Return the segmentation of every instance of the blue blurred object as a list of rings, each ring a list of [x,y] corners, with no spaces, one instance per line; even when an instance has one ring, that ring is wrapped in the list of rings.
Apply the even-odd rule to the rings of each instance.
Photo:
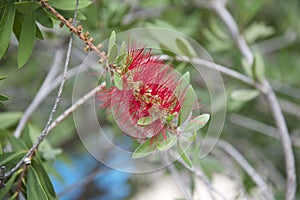
[[[51,175],[50,177],[54,186],[54,188],[57,194],[61,193],[67,188],[78,182],[83,181],[85,177],[98,167],[101,167],[98,161],[88,153],[85,153],[80,155],[70,155],[71,163],[66,163],[59,160],[55,161],[53,166],[62,177],[64,182],[59,181],[58,179]],[[131,190],[131,186],[129,185],[128,180],[131,176],[131,174],[122,172],[112,169],[103,166],[103,172],[99,169],[99,174],[95,176],[94,180],[91,182],[98,191],[93,194],[89,193],[89,197],[84,199],[93,200],[119,200],[123,199],[129,195]],[[79,187],[66,193],[59,197],[59,199],[64,200],[75,200],[84,193],[84,187]],[[110,162],[129,162],[130,157],[126,158],[119,156],[115,152],[110,152],[109,158],[111,158]]]

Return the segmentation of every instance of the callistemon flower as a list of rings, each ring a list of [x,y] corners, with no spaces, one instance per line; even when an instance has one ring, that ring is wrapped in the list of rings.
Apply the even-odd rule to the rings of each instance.
[[[117,124],[124,132],[136,138],[151,138],[160,134],[166,139],[166,132],[171,132],[175,134],[175,130],[177,125],[176,119],[177,120],[180,112],[182,103],[184,100],[187,89],[187,84],[183,84],[180,74],[166,64],[157,56],[152,55],[152,51],[143,48],[141,49],[129,51],[125,56],[124,65],[119,67],[114,73],[119,73],[122,80],[122,91],[115,87],[99,92],[97,95],[101,103],[100,107],[111,107],[112,113]]]

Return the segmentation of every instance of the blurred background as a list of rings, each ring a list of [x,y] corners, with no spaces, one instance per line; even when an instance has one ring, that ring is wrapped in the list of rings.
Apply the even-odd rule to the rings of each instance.
[[[227,6],[237,23],[240,31],[245,37],[247,42],[254,51],[258,52],[265,67],[265,74],[275,91],[284,114],[291,136],[296,160],[297,172],[299,178],[300,146],[300,55],[300,25],[299,21],[300,2],[296,0],[254,0],[250,1],[228,0]],[[165,169],[151,173],[141,174],[131,174],[111,169],[100,163],[89,154],[78,137],[72,117],[69,117],[54,129],[47,139],[48,147],[42,152],[47,159],[45,165],[59,199],[97,199],[110,200],[133,199],[186,199],[172,169]],[[244,74],[242,56],[232,40],[226,27],[215,13],[200,6],[198,0],[185,1],[181,0],[128,0],[122,1],[94,0],[91,5],[80,10],[78,18],[84,29],[89,31],[97,43],[107,39],[113,30],[117,33],[133,28],[150,26],[168,28],[184,33],[194,39],[206,49],[216,63],[229,67]],[[235,80],[224,76],[227,99],[227,115],[221,138],[241,153],[268,184],[277,199],[284,199],[285,189],[285,167],[281,144],[276,133],[275,124],[265,99],[260,96],[250,101],[240,101],[231,97],[232,92],[237,89],[249,87]],[[39,25],[45,39],[36,41],[34,50],[28,62],[21,69],[17,69],[17,40],[13,38],[6,58],[0,61],[0,75],[8,76],[0,85],[1,92],[10,98],[1,109],[1,115],[5,112],[14,112],[13,122],[8,127],[4,127],[2,131],[13,132],[17,122],[37,93],[57,54],[65,55],[69,33],[66,28],[58,28],[59,21],[54,21],[54,28],[49,28]],[[264,199],[258,187],[236,160],[221,147],[217,147],[204,159],[192,159],[194,163],[212,183],[217,190],[229,199]],[[209,193],[210,188],[194,176],[179,163],[174,162],[175,173],[192,194],[194,199],[214,199]],[[45,99],[29,119],[29,129],[38,134],[44,126],[57,92],[57,87]],[[84,44],[76,38],[71,55],[70,69],[76,69],[88,54],[83,50]],[[70,77],[67,82],[56,117],[71,105],[74,77]],[[105,116],[105,111],[99,110],[101,121],[110,132],[121,133],[110,118]],[[194,88],[202,102],[203,110],[209,99],[208,94],[202,94],[201,89],[204,85],[198,84],[200,88]],[[126,159],[108,151],[111,161]],[[119,140],[130,145],[135,145],[125,136],[120,134]],[[298,189],[296,198],[300,198],[300,190]],[[221,199],[217,194],[215,199]]]

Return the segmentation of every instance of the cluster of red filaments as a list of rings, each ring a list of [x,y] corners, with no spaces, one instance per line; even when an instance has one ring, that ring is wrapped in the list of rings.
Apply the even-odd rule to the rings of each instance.
[[[125,65],[120,68],[114,73],[119,73],[122,79],[123,86],[122,91],[114,87],[98,93],[98,98],[101,103],[100,107],[106,107],[110,106],[117,124],[124,132],[136,138],[152,138],[161,134],[162,134],[166,140],[166,131],[175,127],[175,125],[167,121],[167,117],[174,116],[173,123],[178,117],[185,94],[186,88],[181,87],[180,75],[156,56],[153,56],[151,50],[142,49],[132,50],[127,53]],[[149,120],[146,124],[140,123],[141,119]]]

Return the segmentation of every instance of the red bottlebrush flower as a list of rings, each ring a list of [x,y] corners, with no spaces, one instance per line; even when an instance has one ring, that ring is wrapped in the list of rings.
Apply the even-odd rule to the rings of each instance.
[[[180,75],[156,56],[153,56],[151,50],[142,49],[129,51],[126,56],[125,65],[121,70],[120,74],[122,78],[123,86],[122,90],[120,90],[115,87],[97,93],[98,99],[101,103],[100,107],[107,107],[110,105],[116,122],[123,131],[132,136],[138,138],[150,138],[159,134],[162,134],[166,139],[166,134],[165,130],[174,127],[167,119],[173,115],[177,118],[180,111],[182,102],[183,102],[187,88],[186,84],[182,84],[180,80]]]

